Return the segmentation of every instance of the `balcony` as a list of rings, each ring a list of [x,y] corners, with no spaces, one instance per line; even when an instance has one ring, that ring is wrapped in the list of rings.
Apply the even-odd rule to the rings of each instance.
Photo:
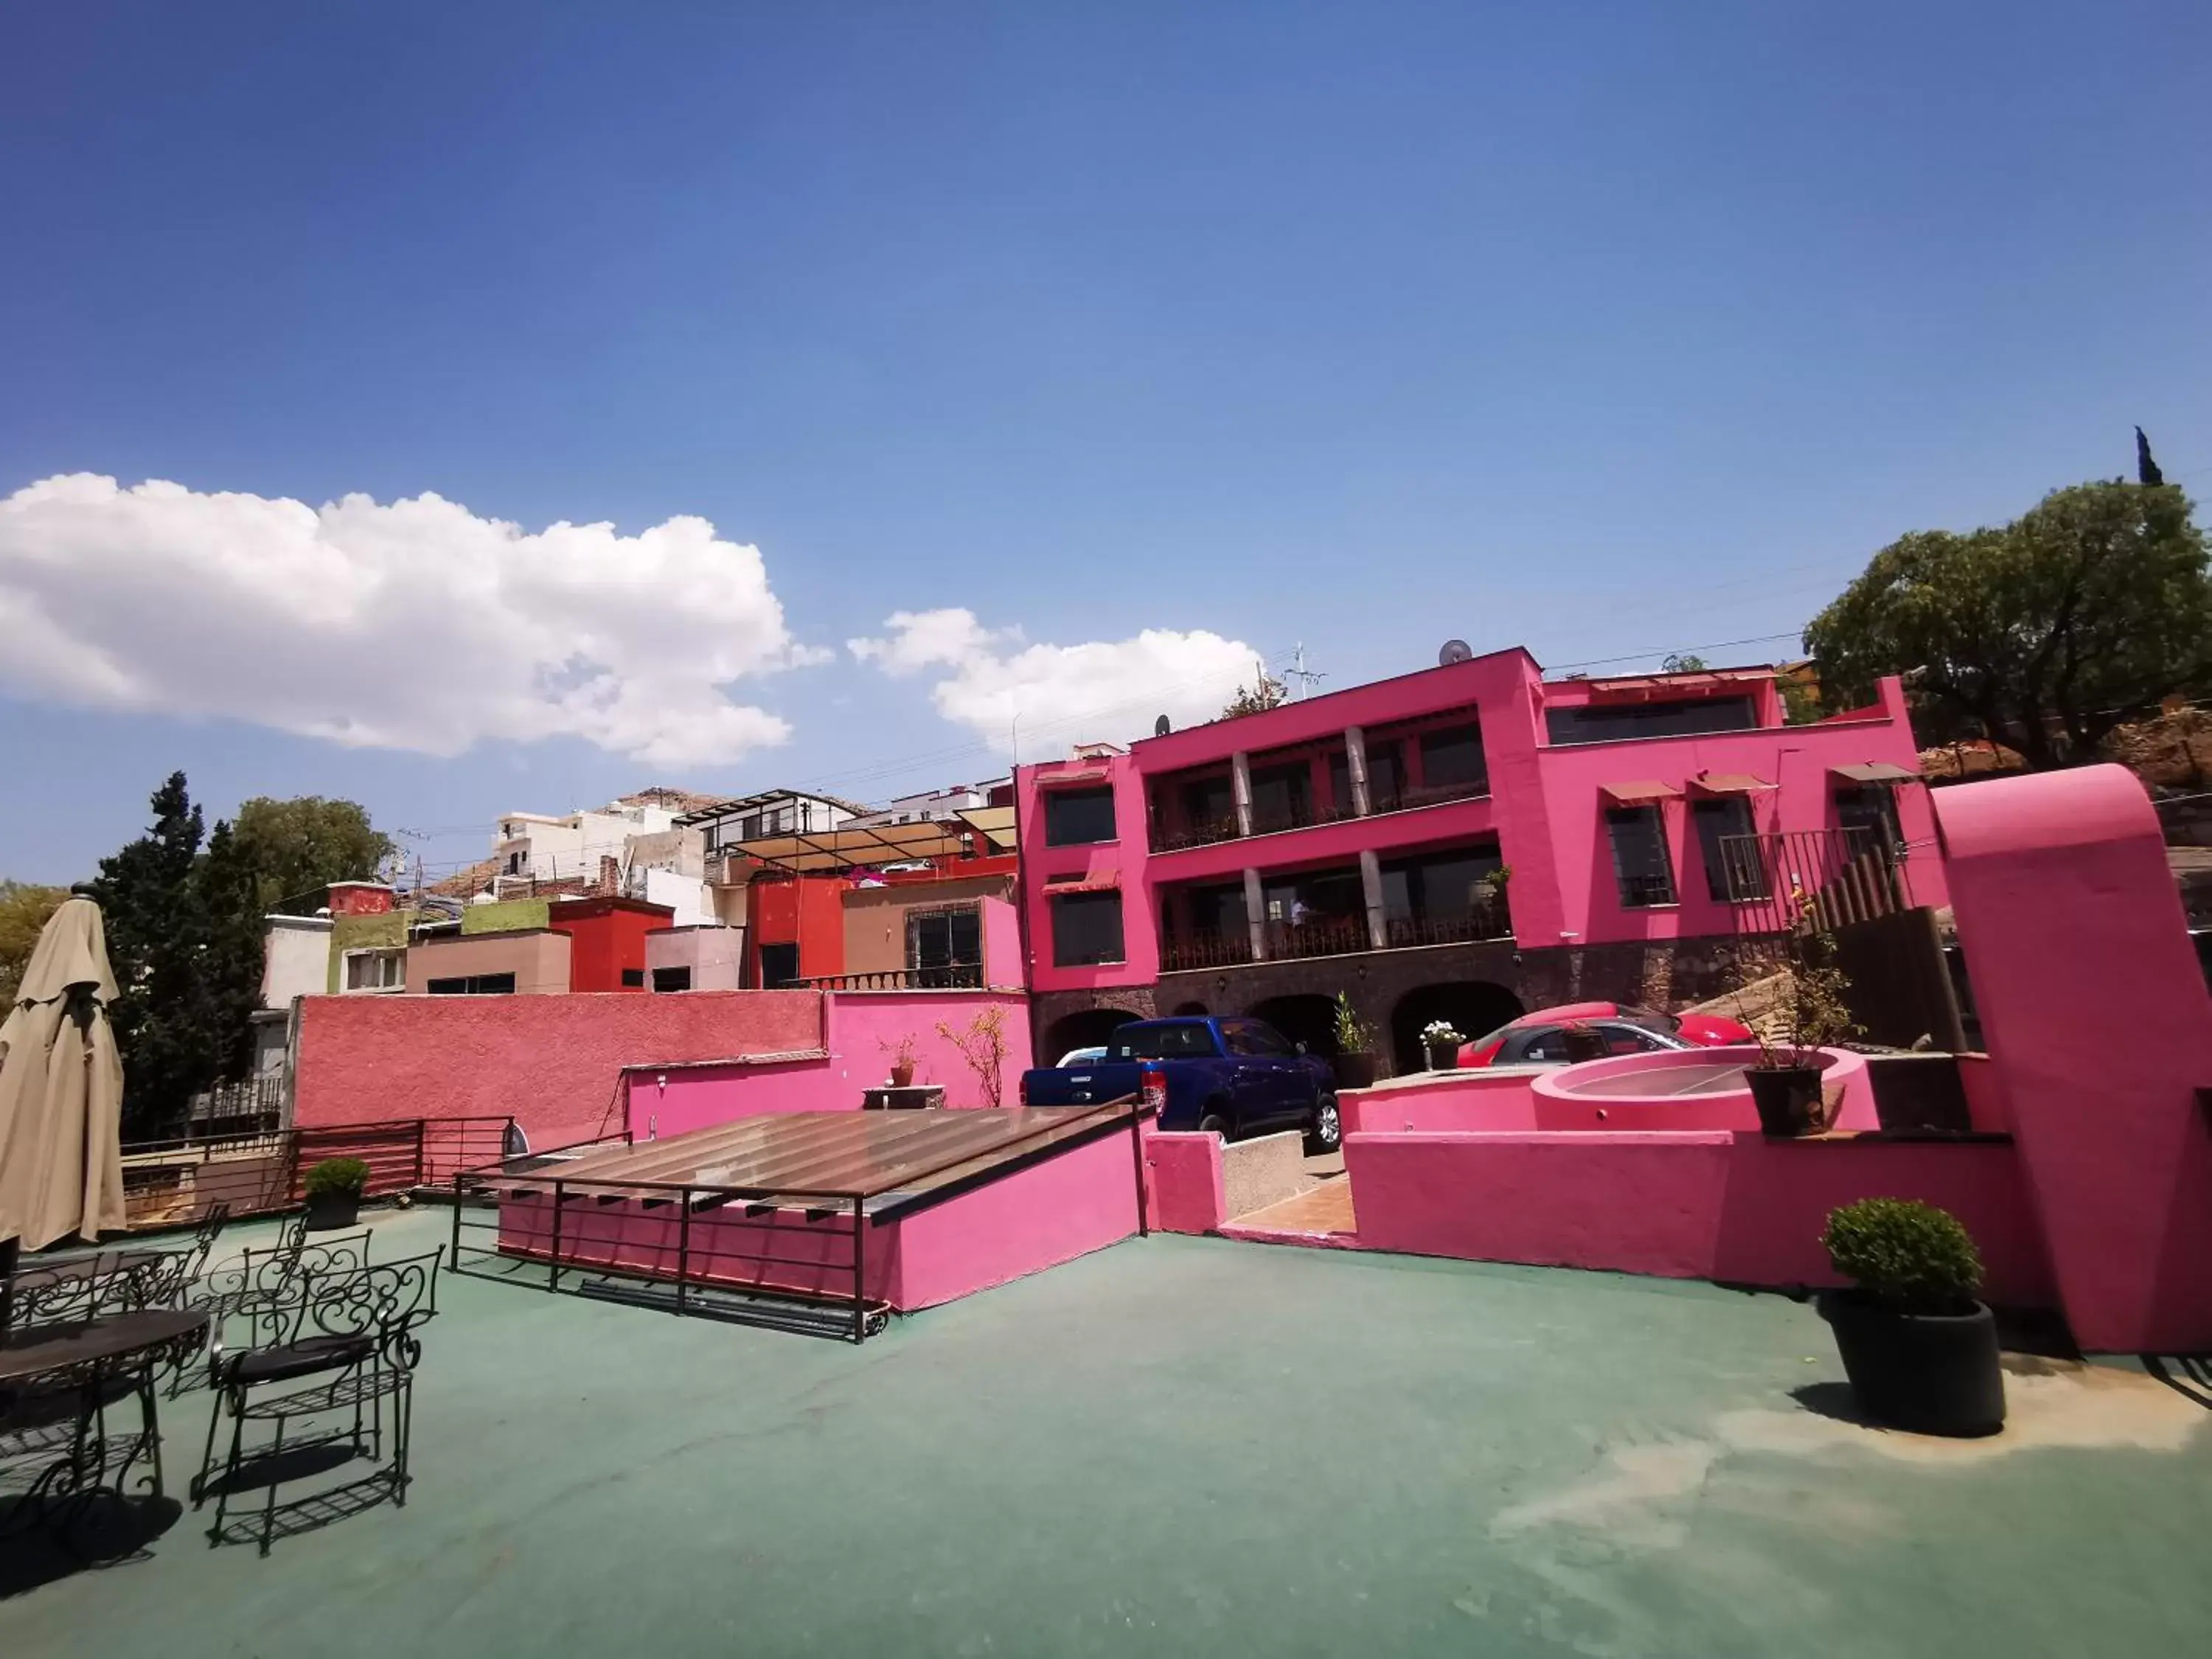
[[[1249,835],[1254,837],[1351,821],[1362,816],[1373,817],[1486,797],[1491,793],[1486,778],[1459,783],[1397,788],[1371,793],[1370,812],[1363,816],[1347,806],[1303,803],[1271,810],[1255,805]],[[1155,812],[1149,825],[1149,846],[1154,854],[1170,853],[1248,838],[1231,816],[1170,826]]]
[[[1512,937],[1509,907],[1503,896],[1455,915],[1405,915],[1389,917],[1385,921],[1385,950],[1505,940]],[[1365,953],[1374,949],[1364,917],[1325,917],[1300,922],[1271,921],[1263,927],[1264,960],[1277,961]],[[1193,971],[1250,964],[1255,961],[1248,929],[1200,933],[1161,942],[1160,960],[1162,972]]]
[[[888,969],[804,977],[788,981],[789,988],[836,992],[915,990],[982,989],[985,979],[981,963],[951,963],[930,967]]]

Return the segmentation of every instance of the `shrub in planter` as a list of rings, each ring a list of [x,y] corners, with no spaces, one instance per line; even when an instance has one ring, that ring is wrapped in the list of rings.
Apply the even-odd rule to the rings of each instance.
[[[917,1035],[908,1032],[894,1042],[879,1039],[879,1047],[890,1055],[890,1082],[892,1087],[904,1088],[911,1085],[916,1064]]]
[[[1833,942],[1826,934],[1815,933],[1801,937],[1780,974],[1779,996],[1764,1020],[1746,1014],[1739,992],[1738,1008],[1760,1049],[1759,1060],[1745,1071],[1763,1132],[1770,1136],[1796,1137],[1821,1133],[1832,1122],[1841,1100],[1829,1097],[1823,1085],[1818,1050],[1858,1032],[1843,997],[1850,981],[1833,963]]]
[[[1354,1089],[1369,1087],[1376,1080],[1378,1066],[1373,1046],[1374,1034],[1372,1028],[1358,1016],[1346,993],[1340,991],[1334,1002],[1334,1035],[1338,1051],[1332,1062],[1339,1088]]]
[[[307,1212],[306,1224],[307,1231],[323,1231],[353,1226],[369,1176],[368,1164],[357,1158],[337,1158],[324,1160],[309,1169],[303,1182]]]
[[[2006,1405],[1992,1313],[1976,1298],[1983,1268],[1970,1235],[1949,1212],[1917,1200],[1878,1198],[1861,1200],[1831,1211],[1821,1241],[1836,1271],[1854,1282],[1850,1291],[1822,1292],[1820,1310],[1833,1328],[1848,1378],[1861,1407],[1870,1419],[1892,1426],[1930,1434],[1966,1436],[1994,1433],[2002,1427]]]

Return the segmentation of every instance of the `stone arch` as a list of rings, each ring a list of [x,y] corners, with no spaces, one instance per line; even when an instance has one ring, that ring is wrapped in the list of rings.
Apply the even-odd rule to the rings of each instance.
[[[1335,1036],[1335,1004],[1332,998],[1316,994],[1292,994],[1268,998],[1254,1004],[1246,1011],[1249,1016],[1265,1022],[1294,1043],[1304,1043],[1310,1053],[1326,1057],[1336,1055],[1339,1047]]]
[[[1447,1019],[1470,1042],[1526,1012],[1519,998],[1507,988],[1489,981],[1455,981],[1419,986],[1401,997],[1391,1012],[1389,1029],[1395,1068],[1400,1076],[1425,1069],[1427,1064],[1420,1032],[1432,1020]]]
[[[1108,1007],[1096,1007],[1074,1011],[1055,1021],[1048,1028],[1039,1050],[1039,1061],[1045,1066],[1055,1066],[1062,1054],[1076,1048],[1103,1046],[1115,1030],[1140,1017],[1128,1010]]]
[[[1174,1017],[1182,1018],[1192,1017],[1201,1018],[1206,1017],[1211,1012],[1206,1003],[1197,1000],[1189,1000],[1178,1005],[1171,1011]]]

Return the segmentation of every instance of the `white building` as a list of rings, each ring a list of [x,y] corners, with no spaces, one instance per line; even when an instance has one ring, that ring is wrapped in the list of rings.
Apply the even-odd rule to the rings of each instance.
[[[952,821],[962,812],[1012,802],[1012,781],[1010,777],[977,783],[952,786],[939,790],[895,799],[881,809],[870,810],[849,821],[856,827]]]

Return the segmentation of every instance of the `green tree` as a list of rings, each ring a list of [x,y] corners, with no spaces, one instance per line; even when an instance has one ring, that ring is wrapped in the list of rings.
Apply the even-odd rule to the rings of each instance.
[[[285,799],[256,797],[241,804],[234,824],[240,854],[255,871],[255,914],[265,914],[283,902],[304,902],[334,881],[374,878],[380,866],[395,852],[392,841],[373,827],[367,810],[353,801],[313,796]]]
[[[1974,735],[2013,744],[2038,769],[2090,752],[2112,727],[2170,692],[2201,689],[2212,677],[2212,576],[2191,504],[2177,487],[2112,481],[2058,489],[2011,525],[1966,532],[1911,532],[1875,555],[1864,573],[1808,626],[1804,642],[1818,661],[1824,698],[1843,707],[1872,700],[1876,678],[1909,672],[1923,741]]]
[[[1287,693],[1285,683],[1268,675],[1262,662],[1255,661],[1255,679],[1252,686],[1242,686],[1223,711],[1222,718],[1234,718],[1265,711],[1280,706],[1286,701]]]
[[[0,1018],[12,1000],[40,933],[53,912],[68,896],[66,889],[0,879]]]
[[[1682,673],[1705,671],[1708,665],[1703,657],[1694,654],[1669,654],[1662,660],[1662,672],[1668,673]]]
[[[125,1133],[144,1138],[181,1126],[193,1095],[227,1078],[242,1075],[251,1053],[250,1012],[258,1005],[260,957],[257,874],[227,822],[207,836],[202,811],[190,801],[185,775],[173,774],[149,799],[153,822],[145,834],[103,860],[94,893],[104,909],[109,954],[120,993],[112,1017],[125,1071]]]

